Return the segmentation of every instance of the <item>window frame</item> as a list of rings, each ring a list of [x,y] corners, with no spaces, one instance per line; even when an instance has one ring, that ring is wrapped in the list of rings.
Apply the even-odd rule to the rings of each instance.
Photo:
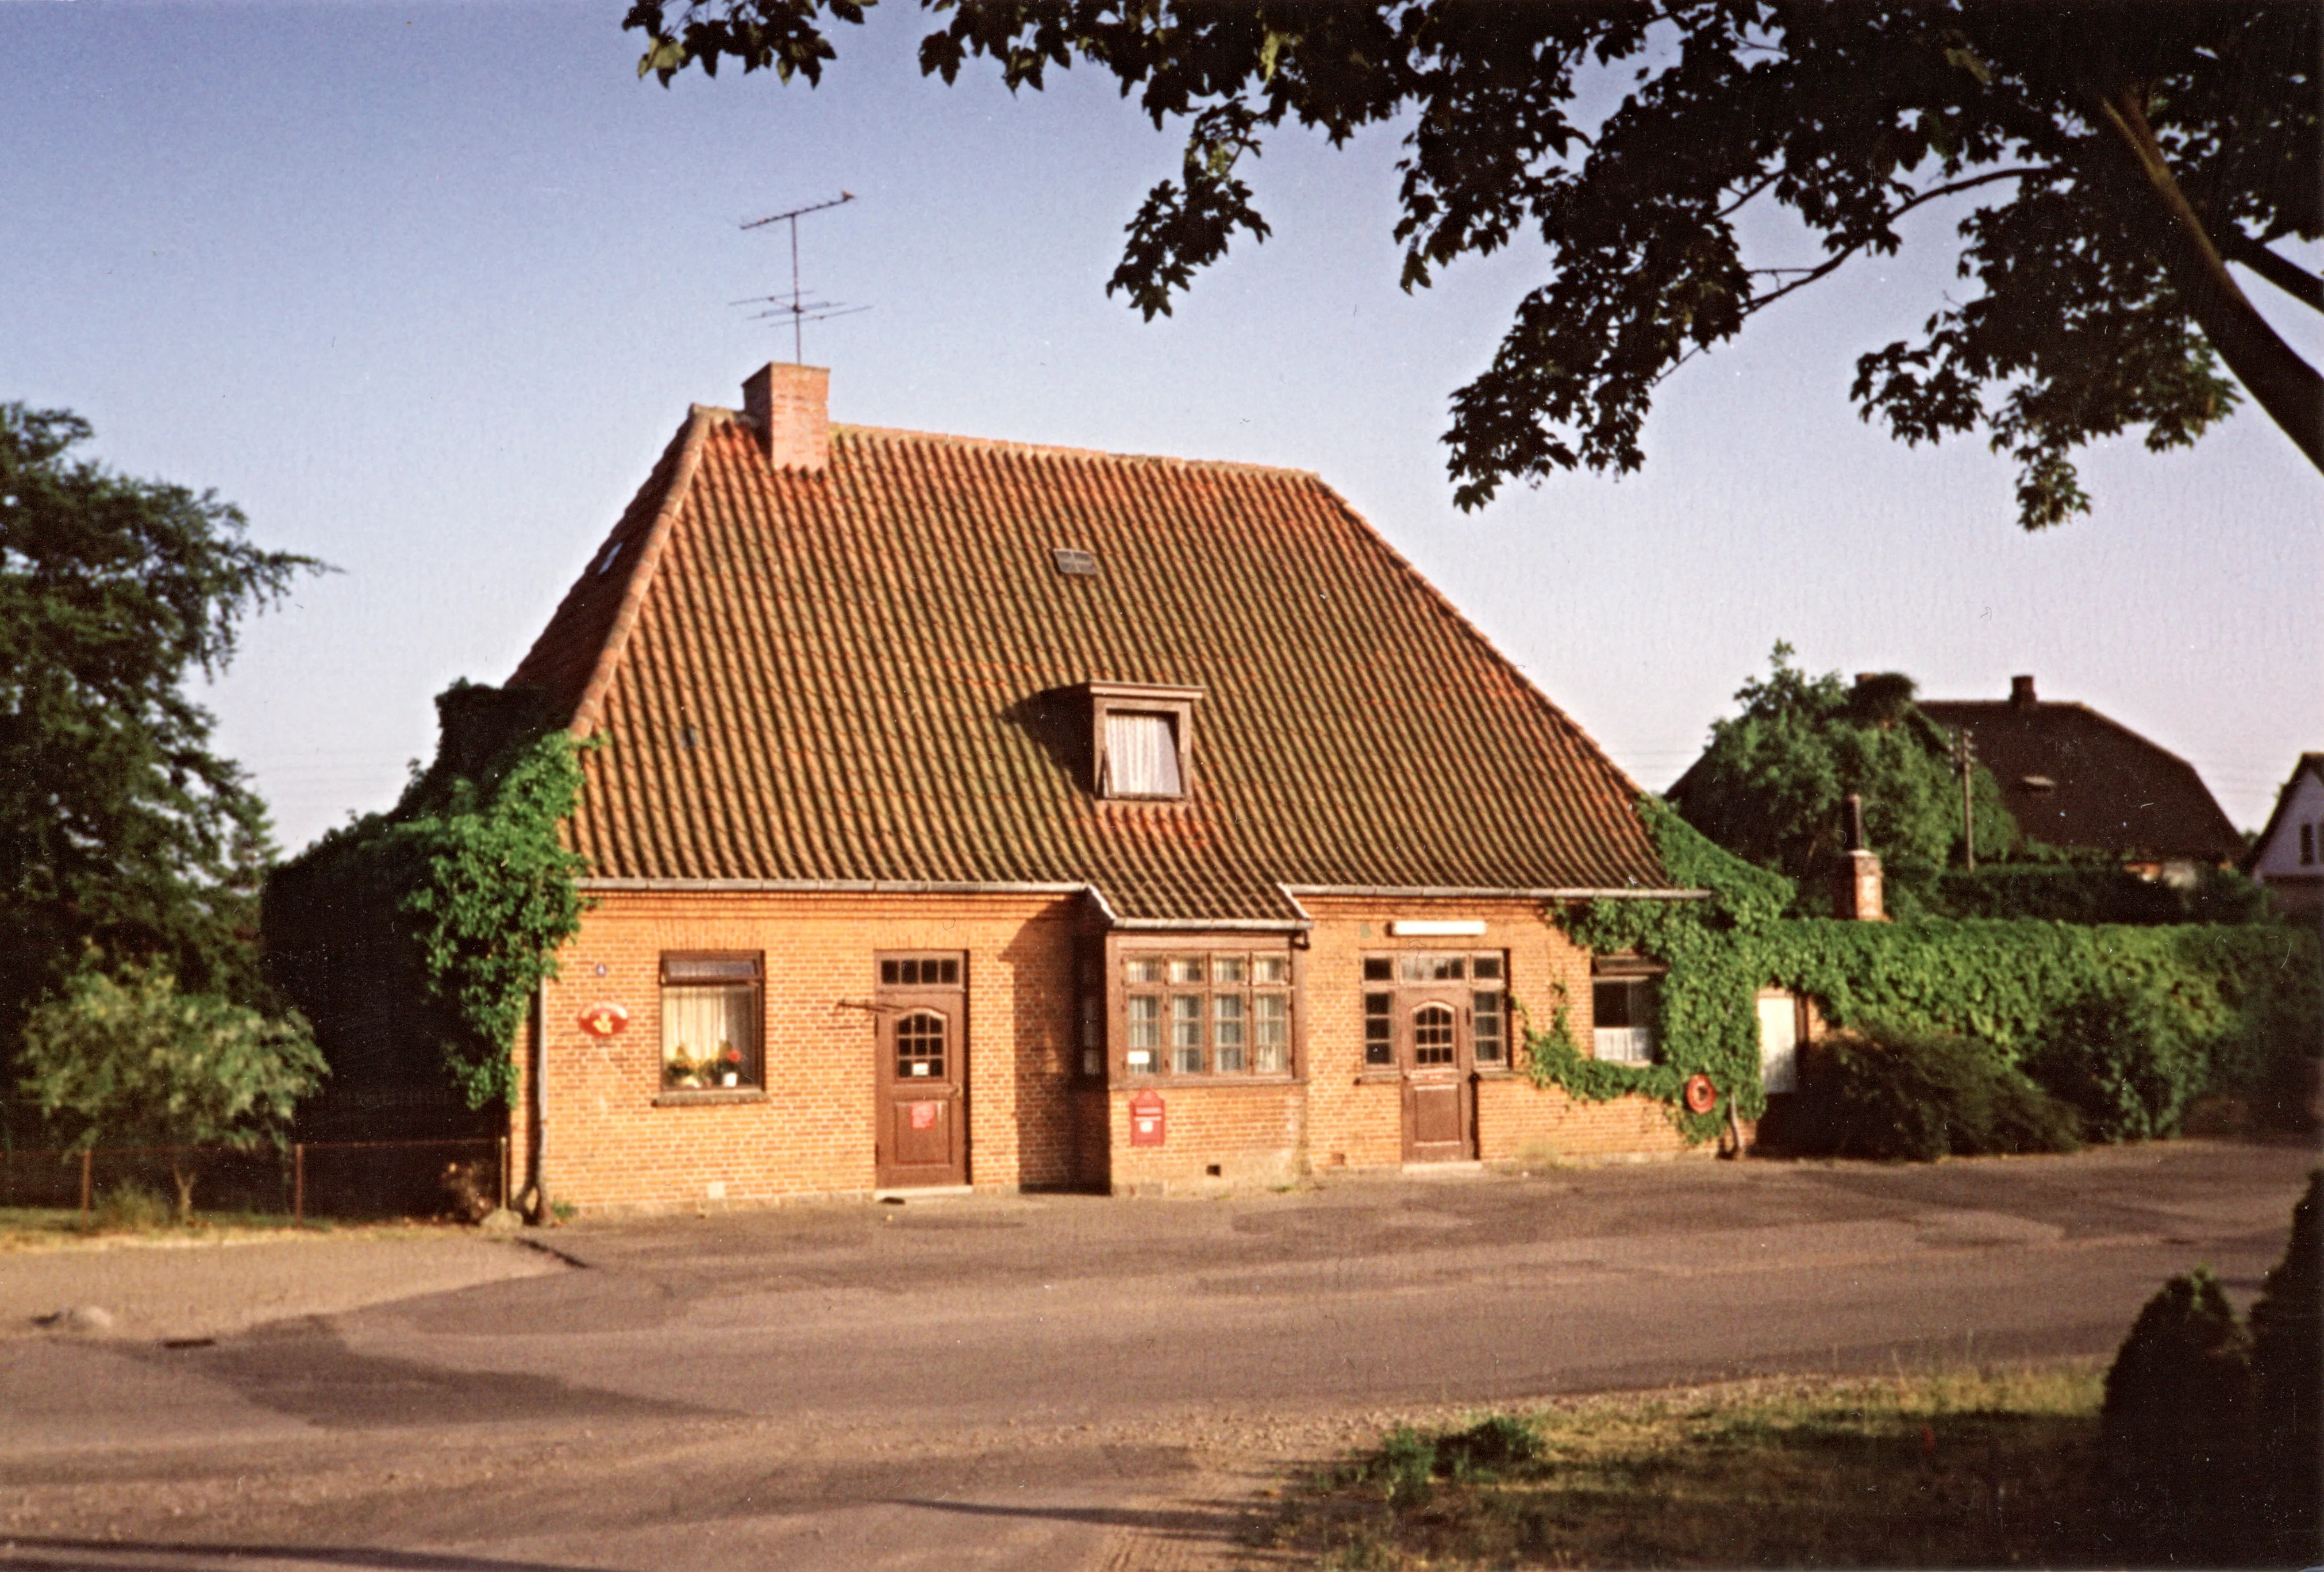
[[[1662,1062],[1663,1044],[1661,1029],[1662,978],[1667,975],[1667,966],[1635,954],[1627,953],[1591,957],[1591,1058],[1604,1062],[1645,1068]],[[1600,987],[1619,986],[1630,991],[1632,1002],[1623,1012],[1633,1017],[1632,1023],[1623,1027],[1601,1026],[1597,995]],[[1603,1031],[1636,1035],[1643,1031],[1646,1057],[1609,1057],[1600,1052],[1599,1033]],[[1643,991],[1645,1021],[1642,1025],[1635,1019],[1641,1012],[1635,1003]]]
[[[1133,802],[1172,802],[1192,799],[1197,785],[1194,708],[1205,690],[1191,687],[1093,681],[1083,685],[1090,707],[1091,790],[1101,800]],[[1161,716],[1167,722],[1176,752],[1180,790],[1174,793],[1121,791],[1112,788],[1108,720],[1116,715]]]
[[[1288,1083],[1298,1079],[1302,1070],[1300,971],[1296,953],[1286,941],[1280,948],[1240,934],[1209,939],[1110,946],[1108,986],[1113,996],[1114,1042],[1107,1057],[1114,1084],[1139,1089],[1169,1086],[1223,1086]],[[1240,1057],[1240,1068],[1219,1068],[1222,1048]],[[1259,1068],[1262,1059],[1280,1052],[1277,1068]],[[1260,962],[1275,962],[1275,976],[1262,978]],[[1222,978],[1220,962],[1238,967],[1237,974]],[[1185,968],[1199,962],[1201,976],[1190,976]],[[1280,1000],[1278,1010],[1264,1009],[1262,1000]],[[1278,1042],[1263,1042],[1262,1032],[1281,1037]],[[1145,1064],[1132,1062],[1137,1054],[1151,1055]],[[1149,976],[1133,976],[1133,967],[1152,973]],[[1201,1068],[1185,1068],[1191,1054]],[[1138,1041],[1140,1027],[1151,1040]],[[1189,1011],[1179,1001],[1195,1002]]]
[[[656,1103],[730,1102],[764,1098],[769,1082],[764,952],[761,950],[670,950],[659,952],[657,972],[657,1029],[660,1040],[656,1062]],[[671,1006],[673,994],[749,993],[746,1018],[750,1020],[754,1041],[742,1053],[735,1084],[687,1085],[672,1077]],[[707,969],[715,966],[736,968],[748,965],[748,976],[733,969],[719,975]],[[687,1061],[695,1066],[716,1063],[714,1058]],[[726,1072],[712,1068],[707,1074],[719,1077]],[[696,976],[681,975],[697,968]]]
[[[1359,1041],[1358,1075],[1367,1078],[1395,1078],[1419,1066],[1404,1062],[1401,1045],[1406,1041],[1406,1023],[1425,996],[1460,998],[1456,1035],[1466,1032],[1469,1072],[1487,1077],[1514,1074],[1512,1046],[1514,1008],[1509,1002],[1509,952],[1507,948],[1425,947],[1360,950],[1357,993],[1363,1035]],[[1476,1029],[1480,1013],[1489,1014],[1499,1028],[1489,1037],[1499,1052],[1492,1059],[1481,1058],[1477,1051],[1486,1040]],[[1480,1013],[1478,1001],[1488,996],[1496,1001],[1493,1010]],[[1480,971],[1480,962],[1489,964],[1490,976]]]

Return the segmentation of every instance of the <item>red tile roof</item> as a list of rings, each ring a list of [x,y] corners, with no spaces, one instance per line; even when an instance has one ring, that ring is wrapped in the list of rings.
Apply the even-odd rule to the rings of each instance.
[[[1092,884],[1121,919],[1284,921],[1298,914],[1282,888],[1669,889],[1632,806],[1639,790],[1338,496],[1311,474],[834,426],[826,472],[772,469],[742,416],[699,405],[512,680],[546,689],[577,731],[603,733],[569,835],[602,879]],[[1174,804],[1099,800],[1089,788],[1087,707],[1070,690],[1092,680],[1195,686],[1192,798]],[[1093,550],[1096,577],[1060,574],[1055,548]]]

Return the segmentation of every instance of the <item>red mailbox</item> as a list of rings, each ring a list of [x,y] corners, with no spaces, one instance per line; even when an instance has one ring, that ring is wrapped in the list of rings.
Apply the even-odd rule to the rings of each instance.
[[[1134,1147],[1164,1146],[1167,1131],[1167,1112],[1164,1099],[1157,1094],[1149,1090],[1138,1093],[1130,1099],[1130,1144]]]

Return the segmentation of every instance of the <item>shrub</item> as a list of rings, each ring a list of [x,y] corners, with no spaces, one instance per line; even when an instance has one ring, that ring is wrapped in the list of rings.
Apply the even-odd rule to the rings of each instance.
[[[2324,1224],[2324,1170],[2311,1173],[2306,1194],[2294,1208],[2291,1235],[2284,1258],[2269,1274],[2249,1316],[2252,1375],[2252,1424],[2259,1447],[2254,1462],[2262,1500],[2252,1518],[2256,1551],[2262,1559],[2284,1565],[2316,1566],[2324,1560],[2324,1501],[2319,1500],[2319,1460],[2324,1454],[2324,1268],[2319,1227]]]
[[[1873,1027],[1862,1031],[1836,1032],[1811,1046],[1805,1061],[1792,1142],[1803,1150],[1852,1157],[1932,1161],[1947,1155],[2070,1150],[2078,1143],[2073,1114],[2006,1062],[1990,1046],[1959,1036]]]
[[[1543,1451],[1538,1434],[1522,1419],[1508,1415],[1494,1415],[1464,1430],[1443,1436],[1434,1442],[1434,1473],[1457,1480],[1494,1479],[1534,1463]]]
[[[2188,1105],[2209,1085],[2211,1068],[2200,1045],[2191,1040],[2176,1018],[2150,995],[2126,990],[2094,989],[2067,1005],[2051,1021],[2045,1039],[2025,1059],[2025,1070],[2051,1093],[2076,1109],[2091,1138],[2109,1142],[2158,1138],[2177,1133]]]
[[[2126,1524],[2151,1549],[2172,1556],[2181,1549],[2215,1556],[2240,1524],[2234,1508],[2246,1458],[2246,1433],[2251,1396],[2249,1341],[2212,1272],[2200,1266],[2169,1281],[2144,1308],[2108,1371],[2101,1419],[2106,1454]]]

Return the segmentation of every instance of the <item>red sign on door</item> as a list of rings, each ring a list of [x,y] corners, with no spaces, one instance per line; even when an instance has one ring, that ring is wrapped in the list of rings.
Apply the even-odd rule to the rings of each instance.
[[[1158,1094],[1144,1090],[1130,1098],[1130,1143],[1133,1147],[1164,1145],[1167,1131],[1167,1114],[1165,1101]]]
[[[938,1118],[938,1104],[933,1101],[924,1101],[912,1104],[909,1112],[910,1126],[913,1130],[923,1131],[934,1128]]]

